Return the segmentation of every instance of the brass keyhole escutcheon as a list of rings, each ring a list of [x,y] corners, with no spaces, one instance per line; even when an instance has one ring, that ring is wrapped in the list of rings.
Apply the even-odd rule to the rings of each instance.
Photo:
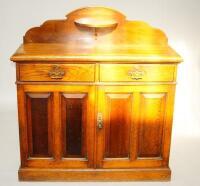
[[[103,127],[103,118],[102,113],[98,113],[97,116],[97,127],[100,129],[104,128]]]

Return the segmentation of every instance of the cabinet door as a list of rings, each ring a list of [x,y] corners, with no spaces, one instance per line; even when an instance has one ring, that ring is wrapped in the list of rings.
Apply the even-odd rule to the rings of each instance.
[[[19,112],[20,135],[21,143],[22,167],[35,167],[58,168],[87,168],[93,166],[93,158],[94,138],[93,140],[94,128],[93,120],[94,114],[94,94],[93,87],[87,86],[65,86],[57,85],[53,86],[49,85],[22,85],[18,86]]]
[[[60,93],[61,103],[61,136],[62,142],[61,140],[62,152],[61,151],[62,158],[62,162],[64,167],[84,168],[93,167],[93,162],[94,140],[94,90],[93,92],[94,87],[89,88],[85,87],[78,91],[74,91],[71,89],[68,90],[66,89]]]
[[[106,168],[124,168],[147,167],[156,167],[167,166],[169,153],[169,149],[171,129],[171,125],[173,102],[173,97],[174,87],[166,85],[150,85],[146,86],[108,86],[100,87],[98,93],[98,101],[97,126],[97,167]]]

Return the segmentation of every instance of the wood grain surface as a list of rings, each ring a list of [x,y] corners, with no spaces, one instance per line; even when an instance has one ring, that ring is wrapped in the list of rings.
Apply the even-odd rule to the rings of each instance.
[[[177,64],[183,60],[168,44],[166,35],[160,30],[140,21],[129,21],[119,12],[105,7],[86,7],[74,11],[67,15],[67,19],[61,20],[50,20],[37,27],[32,28],[26,32],[23,43],[11,58],[16,64],[16,79],[18,99],[18,110],[21,163],[19,171],[19,181],[130,181],[137,180],[166,181],[170,180],[171,174],[169,161],[175,89],[176,84]]]

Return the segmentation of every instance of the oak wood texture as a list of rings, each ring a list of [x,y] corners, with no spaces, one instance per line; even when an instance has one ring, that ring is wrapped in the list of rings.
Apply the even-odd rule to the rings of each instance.
[[[93,82],[94,80],[94,65],[92,64],[58,64],[22,64],[20,65],[19,74],[19,80],[22,81],[53,81],[57,80],[62,81],[72,81],[76,82],[80,81]],[[57,78],[52,76],[50,73],[56,73],[56,71],[60,71],[65,73],[64,74]],[[54,68],[58,67],[58,69]]]
[[[130,132],[130,116],[131,112],[130,107],[132,101],[132,95],[130,94],[116,94],[108,93],[107,95],[106,93],[106,98],[105,106],[107,110],[104,112],[108,115],[103,116],[104,120],[105,138],[105,153],[104,157],[107,158],[124,158],[122,157],[128,158],[129,154],[130,144],[129,140],[130,138],[129,130]]]
[[[177,65],[183,59],[168,45],[167,38],[163,32],[143,22],[126,20],[125,16],[119,12],[108,8],[100,7],[87,7],[76,10],[69,14],[65,20],[53,20],[47,21],[39,27],[34,27],[27,31],[24,37],[24,42],[11,58],[16,64],[16,79],[18,99],[18,106],[21,164],[19,170],[19,180],[24,181],[101,181],[160,180],[165,181],[170,180],[171,172],[169,165],[169,159],[173,114],[173,110],[176,81]]]
[[[165,122],[164,119],[166,111],[166,102],[167,92],[157,93],[159,92],[153,93],[148,93],[144,92],[140,94],[141,102],[140,104],[142,105],[143,111],[140,115],[139,138],[139,148],[138,157],[162,157],[162,141],[163,143],[162,136],[163,136],[166,129],[164,127]],[[151,140],[148,140],[149,136],[151,136]]]
[[[126,61],[146,63],[150,62],[155,63],[178,63],[183,59],[168,45],[167,38],[161,30],[152,27],[146,23],[141,21],[130,21],[125,19],[125,16],[118,12],[108,8],[100,7],[89,7],[85,8],[79,9],[67,15],[67,20],[48,20],[39,27],[35,27],[26,32],[24,39],[24,43],[11,58],[12,61],[44,61],[77,61],[81,62],[86,61]],[[113,20],[118,23],[117,26],[106,28],[98,28],[96,29],[78,25],[73,22],[79,19],[97,19],[106,22]]]
[[[170,47],[162,46],[161,47],[148,45],[144,45],[140,47],[136,44],[137,45],[132,45],[128,44],[122,45],[115,44],[110,45],[108,44],[97,46],[93,44],[83,47],[77,42],[77,44],[49,43],[26,43],[20,46],[16,52],[11,58],[12,61],[19,62],[24,62],[22,61],[31,62],[35,61],[44,62],[64,62],[62,61],[71,62],[78,62],[82,63],[89,62],[111,62],[115,61],[118,62],[125,61],[129,63],[178,63],[182,61],[181,57],[173,51]],[[119,33],[118,37],[121,37],[121,34]],[[137,37],[143,37],[142,35]],[[112,37],[110,40],[112,41]],[[98,42],[101,43],[101,41]]]
[[[27,93],[27,110],[30,112],[27,112],[27,116],[28,122],[27,121],[28,131],[29,153],[29,157],[39,157],[52,156],[52,146],[51,148],[52,142],[52,124],[51,111],[52,107],[51,102],[51,95],[48,93],[39,94],[35,93]]]
[[[165,181],[169,181],[170,179],[171,172],[169,168],[155,169],[117,169],[111,170],[101,169],[89,170],[91,169],[83,170],[85,171],[78,169],[79,170],[68,169],[70,170],[64,169],[59,170],[57,169],[27,169],[21,168],[19,171],[19,180],[22,181],[47,181],[45,180],[54,181],[79,181],[77,182],[84,181],[131,181],[129,180],[136,181],[161,181],[159,180]]]
[[[107,168],[123,168],[160,167],[168,165],[168,152],[164,151],[169,149],[169,143],[168,135],[172,133],[167,133],[171,128],[170,113],[173,107],[174,86],[170,85],[153,85],[145,86],[139,85],[141,86],[103,86],[99,87],[98,101],[98,111],[103,113],[104,123],[105,127],[98,132],[97,145],[98,146],[97,153],[97,163],[98,167]],[[105,156],[109,144],[114,155],[110,157]],[[124,151],[128,147],[129,154],[120,158],[119,153]],[[112,123],[114,123],[114,132],[111,131],[107,132],[107,131]],[[109,102],[111,98],[115,101],[115,105]],[[129,123],[129,129],[125,128],[127,123]],[[127,115],[123,119],[123,112]],[[115,113],[113,114],[112,109],[116,109]],[[164,95],[168,97],[165,102]],[[128,103],[122,102],[123,98]],[[126,136],[128,138],[123,138],[122,134]],[[115,143],[111,141],[115,138]],[[108,98],[109,94],[113,97]],[[142,96],[146,95],[145,100]],[[127,111],[127,103],[129,105]],[[122,125],[120,129],[118,128]]]
[[[30,157],[28,147],[29,149],[29,144],[24,142],[27,141],[28,143],[28,136],[30,136],[25,133],[21,133],[25,140],[20,143],[23,143],[24,155],[27,157],[21,160],[27,167],[54,168],[85,168],[93,166],[93,156],[94,140],[93,142],[94,128],[93,124],[94,116],[94,104],[92,100],[94,99],[94,87],[88,86],[59,86],[61,85],[55,86],[48,85],[44,86],[35,86],[29,85],[21,86],[20,84],[19,88],[23,89],[23,93],[19,96],[24,98],[22,104],[25,105],[27,104],[27,100],[25,95],[30,92],[34,95],[44,93],[51,92],[53,97],[52,104],[52,112],[47,115],[52,117],[54,122],[52,124],[52,157],[40,158],[40,156],[35,157]],[[62,137],[64,132],[63,129],[64,122],[66,123],[65,113],[68,114],[64,109],[63,111],[61,104],[62,95],[69,95],[72,97],[76,97],[80,93],[88,96],[85,101],[84,114],[84,119],[86,126],[85,128],[90,129],[90,130],[85,131],[85,143],[86,143],[84,147],[86,151],[87,157],[65,158],[65,154],[63,157],[63,144],[66,137]],[[25,109],[24,108],[19,108],[19,112],[26,112],[19,117],[24,117],[25,119],[22,124],[26,125],[26,131],[28,126],[27,119],[29,115],[30,110]],[[42,113],[38,114],[38,118],[43,117]],[[39,130],[42,128],[40,127],[37,129]]]
[[[87,157],[86,147],[87,147],[86,143],[87,135],[86,137],[87,123],[86,117],[87,111],[87,94],[63,94],[62,97],[62,106],[61,104],[62,110],[62,123],[63,129],[62,127],[63,133],[63,157]]]
[[[100,81],[108,82],[108,81],[112,82],[119,81],[174,81],[175,65],[162,64],[164,65],[156,64],[155,65],[149,64],[136,65],[130,64],[100,64]]]

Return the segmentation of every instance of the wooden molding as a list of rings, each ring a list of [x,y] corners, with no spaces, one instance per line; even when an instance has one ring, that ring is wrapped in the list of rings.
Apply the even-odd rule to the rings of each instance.
[[[100,40],[104,43],[112,41],[113,44],[118,44],[133,45],[133,43],[138,45],[160,45],[164,46],[167,45],[167,38],[164,33],[160,30],[152,27],[146,23],[141,21],[132,21],[126,20],[125,16],[119,12],[108,8],[100,7],[88,7],[73,11],[67,15],[67,19],[63,20],[50,20],[46,21],[39,27],[34,27],[27,31],[24,37],[24,43],[68,43],[68,42],[72,43],[81,42],[91,44],[90,42],[95,39],[94,34],[93,28],[77,26],[75,22],[80,19],[99,19],[102,23],[111,20],[115,21],[117,23],[117,27],[113,29],[107,28],[101,28],[97,31],[99,36],[98,40]],[[102,45],[102,42],[99,43]]]

